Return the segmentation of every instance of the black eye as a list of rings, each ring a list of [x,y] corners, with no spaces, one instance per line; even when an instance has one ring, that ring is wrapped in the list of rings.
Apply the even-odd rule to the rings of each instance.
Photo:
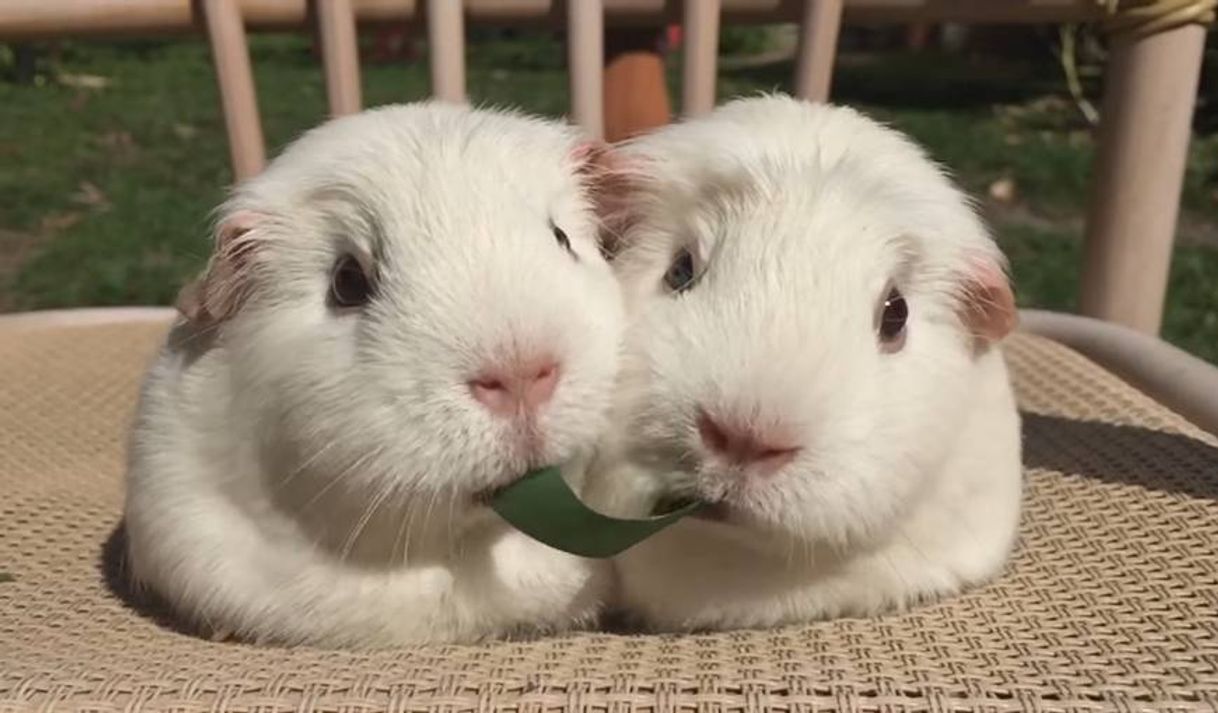
[[[557,243],[573,257],[577,257],[571,246],[569,239],[565,232],[560,228],[556,226],[552,226],[553,235]]]
[[[683,292],[691,286],[695,276],[692,254],[686,249],[682,249],[675,257],[664,277],[664,281],[667,287],[675,292]]]
[[[330,300],[337,307],[348,308],[361,306],[367,303],[371,296],[371,286],[363,268],[359,261],[352,256],[348,255],[341,258],[337,263],[331,278],[330,293]]]
[[[886,352],[894,352],[899,350],[903,347],[905,339],[908,314],[908,306],[905,299],[897,288],[893,287],[889,291],[883,304],[880,316],[878,331],[882,347]]]

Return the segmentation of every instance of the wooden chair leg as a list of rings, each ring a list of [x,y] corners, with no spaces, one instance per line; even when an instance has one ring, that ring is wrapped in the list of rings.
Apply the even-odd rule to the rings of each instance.
[[[603,137],[604,108],[603,70],[604,60],[604,23],[602,0],[582,0],[568,6],[568,29],[567,38],[569,57],[569,75],[572,117],[590,138],[599,139]]]
[[[1202,26],[1189,25],[1141,38],[1117,36],[1109,60],[1086,230],[1080,309],[1084,315],[1107,320],[1155,335],[1160,329],[1203,51],[1206,33]]]
[[[695,2],[685,2],[683,12],[684,62],[682,78],[682,116],[695,117],[711,112],[716,104],[716,92],[718,45],[720,29],[721,0],[699,0]]]
[[[804,16],[801,25],[795,85],[795,95],[803,99],[818,102],[828,101],[839,35],[843,2],[839,0],[806,0]]]
[[[605,37],[604,100],[604,131],[606,141],[618,141],[670,123],[672,117],[669,96],[665,79],[665,69],[662,45],[665,33],[663,28],[634,29],[626,28],[615,28],[607,31]]]
[[[261,173],[265,163],[265,148],[245,31],[239,3],[234,0],[204,0],[202,6],[211,47],[229,143],[231,162],[236,181]]]
[[[360,112],[362,103],[357,30],[355,18],[350,0],[322,0],[316,4],[317,19],[320,31],[327,96],[331,116],[338,116]]]
[[[465,41],[464,34],[464,12],[462,3],[456,0],[428,0],[426,7],[432,90],[433,95],[440,100],[456,103],[466,103]]]

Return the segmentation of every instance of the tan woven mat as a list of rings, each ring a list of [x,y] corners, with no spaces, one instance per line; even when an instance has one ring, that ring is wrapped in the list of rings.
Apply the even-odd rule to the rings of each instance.
[[[204,641],[174,631],[124,605],[107,584],[115,580],[103,552],[119,520],[123,440],[140,372],[162,335],[157,326],[91,327],[0,333],[0,568],[15,578],[0,585],[0,710],[48,706],[94,710],[433,710],[437,711],[528,710],[958,710],[1218,710],[1218,443],[1065,348],[1030,337],[1016,337],[1009,348],[1025,413],[1029,495],[1019,550],[1006,575],[981,590],[901,616],[841,621],[775,631],[667,638],[598,634],[480,647],[441,646],[373,654],[271,649]]]

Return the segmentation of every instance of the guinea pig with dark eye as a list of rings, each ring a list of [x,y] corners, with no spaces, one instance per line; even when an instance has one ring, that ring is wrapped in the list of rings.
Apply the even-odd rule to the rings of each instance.
[[[637,516],[661,493],[677,492],[707,501],[709,506],[618,556],[619,606],[646,626],[663,631],[755,627],[897,610],[986,581],[1002,569],[1016,540],[1022,489],[1020,423],[1000,343],[1017,321],[1004,258],[962,193],[909,140],[852,110],[766,95],[731,102],[702,118],[672,125],[621,145],[617,157],[632,184],[615,268],[623,284],[630,324],[626,334],[615,428],[589,478],[589,498],[614,514]]]
[[[592,623],[605,597],[609,565],[555,551],[512,529],[487,507],[487,496],[535,467],[564,463],[575,484],[607,421],[623,323],[621,291],[598,243],[597,185],[607,149],[561,124],[518,114],[431,103],[380,108],[328,122],[299,138],[259,175],[239,185],[219,212],[213,255],[202,277],[182,293],[180,318],[145,380],[131,441],[126,508],[129,571],[184,619],[251,641],[360,647],[471,641],[526,632],[556,631]]]

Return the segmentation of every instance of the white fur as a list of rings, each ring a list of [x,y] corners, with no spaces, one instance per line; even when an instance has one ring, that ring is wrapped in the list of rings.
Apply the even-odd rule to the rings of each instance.
[[[961,193],[911,142],[849,109],[770,96],[733,101],[706,117],[666,127],[623,146],[618,156],[643,183],[617,265],[631,316],[622,376],[619,426],[589,478],[589,498],[621,515],[639,515],[661,489],[686,490],[730,506],[726,520],[688,518],[618,557],[621,605],[652,628],[667,630],[769,626],[839,615],[868,615],[951,593],[995,575],[1015,542],[1021,495],[1019,420],[999,348],[976,352],[957,311],[957,296],[976,255],[1005,268],[1003,258]],[[791,464],[768,476],[746,477],[709,459],[694,422],[699,404],[792,437],[803,449]],[[902,289],[910,307],[907,343],[898,353],[882,353],[877,342],[876,315],[890,279]],[[661,279],[679,247],[692,247],[701,276],[689,291],[672,295]]]
[[[571,156],[580,139],[572,128],[519,115],[428,103],[377,109],[326,123],[295,142],[262,174],[240,186],[220,212],[253,211],[264,217],[253,233],[255,290],[236,315],[211,334],[180,323],[147,378],[131,443],[126,520],[134,579],[164,597],[181,616],[258,641],[370,647],[425,642],[462,642],[532,630],[559,630],[591,622],[604,598],[608,566],[555,551],[516,533],[473,496],[543,463],[576,463],[587,457],[607,422],[622,322],[620,290],[596,243],[597,221]],[[562,360],[558,390],[538,421],[545,454],[528,459],[511,429],[472,400],[465,382],[512,344],[544,348]],[[337,313],[325,304],[331,271],[338,257],[350,249],[369,256],[375,266],[377,294],[363,311]],[[579,260],[557,245],[549,221],[566,231]]]

